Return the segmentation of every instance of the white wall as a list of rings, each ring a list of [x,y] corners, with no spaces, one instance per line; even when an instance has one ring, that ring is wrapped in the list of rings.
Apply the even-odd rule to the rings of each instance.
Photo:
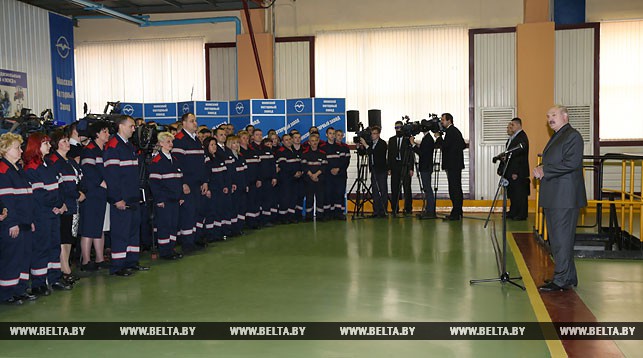
[[[33,113],[39,114],[42,110],[53,107],[53,100],[50,43],[48,11],[13,0],[1,0],[0,5],[0,43],[2,47],[0,51],[0,69],[27,73],[27,100],[24,107],[33,109]]]

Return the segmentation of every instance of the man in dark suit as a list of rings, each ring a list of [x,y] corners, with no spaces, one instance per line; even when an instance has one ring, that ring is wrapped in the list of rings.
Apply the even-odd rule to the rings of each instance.
[[[542,164],[533,170],[534,176],[541,181],[539,197],[540,203],[544,210],[550,246],[555,265],[553,280],[538,288],[542,292],[562,291],[578,284],[576,270],[573,257],[576,226],[579,213],[579,209],[587,205],[586,192],[582,169],[583,165],[583,139],[579,132],[570,126],[567,110],[564,106],[553,106],[547,113],[548,124],[555,132],[548,142],[543,151],[542,158]]]
[[[464,168],[464,156],[463,152],[466,146],[462,134],[453,124],[453,116],[449,113],[444,113],[441,117],[441,123],[444,128],[444,139],[441,132],[436,133],[436,142],[442,150],[442,169],[446,171],[448,184],[449,196],[453,206],[450,215],[445,218],[445,220],[461,220],[463,213],[462,207],[463,205],[463,195],[461,179],[462,171]]]
[[[521,143],[523,148],[512,152],[507,168],[505,172],[505,177],[509,182],[508,190],[507,194],[511,202],[511,206],[509,211],[506,216],[513,220],[523,221],[527,219],[528,211],[528,196],[530,191],[529,150],[529,141],[527,135],[522,129],[522,122],[520,118],[516,117],[510,121],[507,128],[507,132],[510,136],[506,145],[506,150],[518,147]]]
[[[411,148],[411,144],[408,137],[403,136],[402,129],[404,123],[398,120],[395,124],[396,135],[390,138],[388,142],[388,166],[391,177],[391,200],[392,215],[396,216],[399,211],[400,189],[403,189],[404,195],[404,214],[409,216],[412,212],[412,204],[411,181],[415,160],[415,156]]]
[[[427,130],[425,131],[421,142],[418,147],[414,137],[409,138],[413,151],[418,154],[419,158],[418,167],[420,174],[422,185],[425,195],[425,206],[422,213],[417,216],[421,219],[432,219],[436,218],[436,205],[434,193],[431,183],[431,178],[433,171],[433,159],[435,143],[431,133]]]
[[[363,148],[365,148],[369,157],[369,166],[371,173],[371,188],[373,200],[373,217],[386,217],[388,200],[387,165],[386,154],[387,156],[387,145],[385,141],[380,139],[381,128],[378,126],[371,127],[371,134],[372,144],[368,145],[364,139],[360,137],[360,142]]]

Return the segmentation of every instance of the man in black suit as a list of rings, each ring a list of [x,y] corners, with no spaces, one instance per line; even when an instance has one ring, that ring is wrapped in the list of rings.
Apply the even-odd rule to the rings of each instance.
[[[371,127],[371,134],[372,144],[368,145],[364,139],[360,137],[360,143],[367,151],[369,158],[369,166],[371,173],[371,187],[373,199],[373,217],[386,217],[388,199],[387,172],[387,163],[386,159],[387,151],[387,145],[385,141],[380,139],[381,128],[378,126]]]
[[[453,116],[449,113],[444,113],[441,117],[441,123],[444,128],[444,139],[441,132],[435,133],[436,141],[442,152],[442,169],[446,171],[448,183],[449,196],[453,206],[450,215],[445,218],[445,220],[461,220],[463,213],[462,207],[463,205],[463,195],[461,179],[462,171],[464,168],[464,156],[463,152],[466,147],[462,134],[453,124]]]
[[[404,214],[409,216],[412,212],[412,204],[411,181],[415,160],[415,156],[411,148],[411,144],[408,137],[403,136],[402,129],[404,123],[398,120],[395,124],[396,135],[390,138],[388,142],[388,166],[391,177],[391,200],[392,215],[396,216],[399,211],[400,189],[403,189],[404,195]]]
[[[508,165],[505,172],[505,177],[509,183],[507,194],[511,202],[511,206],[507,216],[509,219],[522,221],[527,219],[528,211],[528,196],[530,192],[529,150],[529,141],[527,135],[522,129],[522,122],[520,118],[516,117],[510,121],[507,128],[507,132],[510,137],[507,141],[506,150],[520,146],[522,143],[522,148],[512,152]]]
[[[413,151],[418,154],[419,158],[418,167],[420,174],[422,185],[425,195],[425,206],[422,213],[417,216],[421,219],[432,219],[436,218],[436,205],[434,193],[431,183],[431,178],[433,171],[433,159],[435,143],[431,134],[428,130],[423,133],[424,135],[421,142],[418,147],[414,137],[409,138]]]
[[[549,292],[566,290],[578,284],[577,275],[573,257],[576,228],[579,213],[579,209],[587,205],[585,185],[583,175],[583,152],[584,146],[583,139],[579,132],[570,126],[567,110],[564,106],[554,106],[547,113],[548,124],[555,132],[548,142],[543,151],[542,158],[542,164],[533,170],[534,177],[540,180],[541,184],[539,195],[539,201],[544,210],[549,242],[555,265],[553,279],[538,289],[542,292]]]

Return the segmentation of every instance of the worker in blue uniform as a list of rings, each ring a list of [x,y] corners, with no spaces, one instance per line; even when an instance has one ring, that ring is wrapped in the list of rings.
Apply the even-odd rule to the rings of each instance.
[[[304,151],[302,155],[302,169],[305,174],[306,202],[306,220],[312,220],[314,218],[321,221],[325,220],[324,209],[325,182],[327,173],[326,169],[328,164],[325,152],[318,148],[320,140],[318,133],[312,133],[308,141],[309,145]]]
[[[257,185],[260,159],[258,154],[251,142],[251,136],[249,132],[245,131],[238,132],[240,148],[240,153],[245,160],[247,167],[246,174],[246,178],[248,189],[246,197],[246,212],[245,216],[246,220],[246,227],[249,229],[255,229],[259,227],[260,205],[257,199],[258,188]]]
[[[104,174],[107,185],[107,200],[110,205],[111,241],[111,261],[110,274],[121,276],[129,276],[136,271],[148,271],[149,267],[139,265],[140,241],[140,212],[139,170],[135,147],[129,141],[135,129],[134,121],[131,117],[122,115],[115,122],[118,131],[107,143],[103,154]]]
[[[227,210],[229,207],[230,183],[230,179],[224,156],[216,154],[221,150],[217,143],[216,137],[211,137],[204,140],[204,146],[207,150],[206,167],[209,171],[208,182],[208,192],[206,193],[209,205],[207,217],[205,219],[209,233],[208,237],[210,241],[218,241],[227,239],[227,231],[229,228],[224,222],[228,218]]]
[[[248,187],[246,175],[247,167],[246,161],[240,151],[239,137],[233,135],[226,138],[226,148],[231,151],[234,162],[233,169],[231,173],[231,178],[232,187],[235,188],[231,196],[231,202],[233,210],[236,214],[237,221],[232,223],[232,235],[237,236],[243,234],[243,229],[245,225],[246,215],[245,217],[246,209]]]
[[[259,176],[263,184],[260,188],[259,193],[259,200],[261,204],[261,222],[263,226],[273,226],[278,214],[276,193],[277,177],[275,156],[272,151],[272,141],[268,138],[264,138],[261,142],[260,156],[261,162]]]
[[[180,209],[179,220],[179,236],[176,238],[181,245],[184,253],[189,253],[199,249],[196,245],[196,238],[204,228],[202,223],[198,222],[199,205],[201,196],[206,194],[208,188],[205,164],[205,154],[202,145],[196,137],[197,123],[195,115],[191,113],[187,113],[182,116],[182,122],[183,128],[175,137],[172,153],[177,160],[177,164],[183,175],[183,184],[184,202]],[[198,225],[199,233],[197,233],[197,223]]]
[[[177,238],[177,234],[179,229],[179,216],[180,206],[183,202],[182,173],[176,164],[176,160],[172,154],[174,136],[168,132],[162,132],[157,135],[159,151],[152,159],[149,166],[149,183],[154,203],[154,230],[159,249],[159,254],[162,259],[171,260],[181,259],[184,256],[174,250]]]
[[[279,217],[281,223],[295,223],[297,193],[294,189],[296,185],[297,181],[301,177],[303,173],[301,169],[301,160],[297,154],[293,149],[292,144],[292,136],[289,134],[284,134],[281,139],[282,144],[279,148],[276,155],[279,207]]]

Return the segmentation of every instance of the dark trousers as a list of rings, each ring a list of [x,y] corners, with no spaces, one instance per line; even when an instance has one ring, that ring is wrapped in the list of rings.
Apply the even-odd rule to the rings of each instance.
[[[34,222],[36,230],[33,234],[31,264],[30,271],[32,283],[31,288],[37,288],[47,286],[47,279],[52,284],[60,280],[61,275],[60,254],[61,250],[60,243],[60,221],[59,217],[40,213],[35,218]]]
[[[262,180],[262,185],[258,191],[258,200],[261,206],[261,211],[260,222],[262,226],[268,223],[272,222],[276,219],[278,211],[277,210],[275,193],[276,195],[276,187],[273,187],[270,179],[266,180]]]
[[[404,213],[411,213],[412,211],[411,177],[409,175],[409,166],[402,165],[401,161],[395,161],[391,169],[391,207],[392,213],[397,214],[399,211],[399,202],[402,189],[404,193]]]
[[[371,172],[371,188],[373,200],[373,211],[374,215],[386,215],[387,211],[388,201],[388,177],[387,172]]]
[[[548,234],[548,239],[555,264],[553,282],[557,285],[561,287],[578,284],[576,268],[574,262],[574,247],[576,228],[579,212],[579,208],[545,208],[544,211]]]
[[[336,217],[342,215],[344,211],[343,206],[345,191],[345,181],[344,177],[340,176],[335,176],[330,173],[326,179],[326,191],[325,195],[326,203],[324,206],[325,212],[328,216]]]
[[[279,219],[283,222],[294,220],[296,209],[295,209],[297,197],[297,193],[295,189],[295,180],[290,178],[281,178],[278,183],[277,190],[279,194],[278,203],[279,201]]]
[[[259,191],[256,187],[256,181],[250,181],[248,185],[249,190],[246,196],[246,222],[247,226],[251,228],[255,228],[259,225],[259,221],[261,213],[261,208],[260,204],[258,200],[258,195]]]
[[[511,201],[511,206],[507,217],[522,219],[527,218],[528,214],[528,200],[530,180],[527,178],[518,178],[514,180],[509,177],[508,196]]]
[[[448,185],[449,197],[452,202],[451,216],[462,216],[463,212],[463,195],[461,179],[462,170],[446,170]]]
[[[303,176],[295,180],[294,188],[295,196],[294,200],[295,206],[295,220],[300,221],[305,215],[304,201],[306,196],[305,185],[305,180]]]
[[[430,170],[425,171],[420,171],[420,175],[425,197],[425,205],[423,209],[423,213],[428,214],[436,214],[436,203],[435,198],[434,191],[432,187],[432,176],[433,172]]]
[[[167,257],[173,254],[177,238],[178,228],[178,222],[180,206],[178,202],[170,202],[166,201],[163,208],[159,207],[155,205],[154,209],[155,217],[154,216],[156,234],[159,250],[160,257]]]
[[[140,244],[140,207],[132,205],[126,210],[118,210],[115,205],[111,205],[110,209],[111,235],[111,261],[110,274],[125,268],[134,267],[139,262]]]
[[[199,219],[198,215],[199,211],[201,191],[199,185],[194,185],[190,187],[190,194],[184,196],[184,203],[180,206],[179,215],[179,234],[177,238],[183,249],[195,249],[196,230],[196,226]]]
[[[306,218],[312,218],[314,213],[314,216],[320,219],[325,217],[324,202],[325,204],[325,184],[323,179],[317,182],[314,182],[307,178],[305,183],[306,189]]]
[[[27,244],[31,245],[31,241],[25,239],[32,234],[21,226],[19,235],[15,238],[9,237],[9,228],[5,225],[0,225],[0,296],[0,300],[4,301],[14,296],[25,293],[26,287],[26,283],[29,278],[28,271],[24,271],[30,262],[30,258],[25,256],[26,251],[25,246]]]

